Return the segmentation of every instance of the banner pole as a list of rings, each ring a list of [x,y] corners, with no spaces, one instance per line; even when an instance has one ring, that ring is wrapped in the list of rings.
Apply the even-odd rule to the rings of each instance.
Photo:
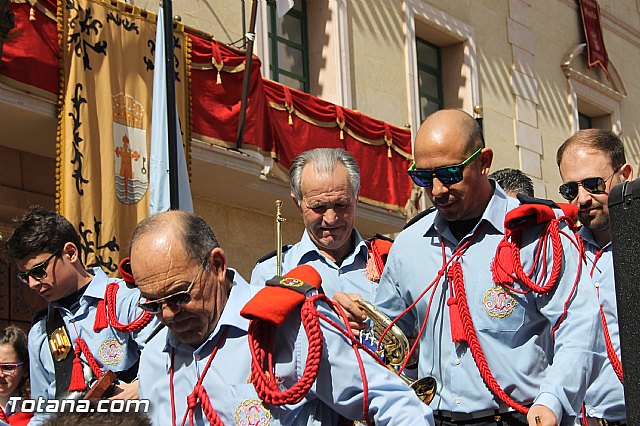
[[[173,23],[172,0],[163,0],[162,4],[164,16],[164,27],[166,82],[167,110],[167,137],[169,160],[170,209],[174,210],[179,208],[178,180],[177,141],[176,97],[175,82],[174,51]]]
[[[246,123],[246,116],[248,96],[252,63],[252,55],[255,36],[255,32],[257,11],[257,0],[252,0],[252,6],[251,10],[249,32],[245,34],[246,40],[246,47],[245,66],[241,96],[241,105],[239,115],[238,129],[236,147],[238,150],[242,148],[243,139]]]

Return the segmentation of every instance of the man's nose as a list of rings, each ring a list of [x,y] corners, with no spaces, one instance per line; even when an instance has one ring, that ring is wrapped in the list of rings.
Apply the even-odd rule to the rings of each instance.
[[[441,182],[438,178],[434,176],[431,190],[432,192],[432,197],[437,198],[447,194],[449,191],[448,187]]]
[[[164,320],[170,320],[174,319],[177,314],[181,311],[181,307],[176,306],[165,302],[160,302],[162,305],[161,313]]]
[[[40,284],[41,286],[41,281],[37,280],[30,275],[28,277],[28,285],[31,290],[35,290]]]
[[[336,212],[333,208],[328,208],[324,213],[323,218],[324,222],[328,224],[332,224],[336,222],[338,216]]]
[[[578,194],[574,201],[576,204],[581,205],[587,205],[591,203],[592,199],[592,197],[590,193],[581,185],[579,185],[578,188]]]

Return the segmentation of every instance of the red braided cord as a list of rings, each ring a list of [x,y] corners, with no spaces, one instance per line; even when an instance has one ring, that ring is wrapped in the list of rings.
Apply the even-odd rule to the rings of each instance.
[[[249,327],[248,336],[249,345],[252,357],[251,378],[253,384],[259,397],[268,404],[277,405],[295,404],[303,399],[315,381],[318,373],[322,354],[323,344],[322,334],[319,321],[314,304],[320,295],[305,299],[301,309],[301,320],[309,342],[309,348],[305,367],[301,379],[290,388],[280,392],[276,382],[276,375],[272,364],[265,373],[264,368],[266,357],[271,354],[271,347],[275,333],[275,326],[267,322],[252,320]]]
[[[194,409],[200,401],[201,409],[212,426],[223,426],[224,424],[216,411],[213,407],[204,387],[201,385],[196,385],[193,392],[187,397],[188,408],[190,423],[193,426],[194,424]]]
[[[213,407],[209,398],[202,384],[210,366],[220,346],[225,340],[229,328],[226,326],[212,351],[206,364],[191,394],[187,396],[187,409],[183,417],[181,425],[184,426],[188,415],[191,425],[193,426],[194,409],[197,407],[197,403],[200,402],[203,413],[211,424],[215,426],[222,426],[223,424],[218,414]],[[171,382],[173,379],[173,351],[172,351],[170,371]],[[173,383],[171,383],[172,395],[172,411],[174,410],[173,395]]]
[[[458,260],[450,266],[448,274],[454,285],[456,295],[458,299],[459,310],[462,321],[466,339],[476,364],[483,379],[491,391],[503,401],[512,408],[523,414],[527,414],[529,409],[512,399],[499,385],[493,375],[489,367],[485,356],[477,337],[471,316],[469,311],[466,293],[464,283],[464,278],[462,268]]]
[[[79,336],[76,340],[76,353],[78,348],[84,355],[96,378],[100,378],[103,374],[101,369],[96,360],[90,351],[86,342]]]
[[[358,362],[360,372],[363,383],[363,413],[366,424],[370,426],[374,425],[369,416],[369,409],[368,382],[365,369],[358,348],[362,348],[378,363],[386,367],[384,363],[375,352],[372,351],[356,339],[351,328],[341,326],[323,314],[315,311],[319,318],[323,319],[344,335],[350,342]],[[345,325],[349,323],[348,317],[343,307],[339,304],[329,299],[325,295],[320,295],[319,299],[325,301],[338,315],[342,320]]]
[[[530,279],[530,275],[524,272],[520,256],[521,235],[521,231],[507,231],[503,239],[498,246],[498,250],[502,249],[506,249],[510,251],[513,269],[515,276],[500,273],[511,269],[501,265],[499,256],[494,257],[491,266],[494,282],[502,285],[511,290],[518,291],[511,286],[515,280],[519,280],[523,285],[538,293],[546,293],[552,290],[556,285],[559,279],[562,268],[562,258],[563,254],[562,245],[559,229],[559,222],[562,218],[549,221],[545,227],[541,239],[542,248],[537,250],[532,268],[532,273],[535,269],[535,265],[542,259],[544,263],[543,267],[546,271],[547,236],[550,236],[552,247],[552,254],[553,260],[551,273],[546,283],[542,284],[536,283]]]
[[[135,332],[140,330],[146,326],[150,322],[154,315],[143,310],[140,314],[134,321],[129,324],[123,324],[118,321],[116,310],[116,297],[119,287],[118,283],[112,282],[107,287],[105,295],[105,303],[107,308],[109,325],[119,331],[124,332]]]
[[[600,313],[604,336],[607,353],[612,366],[621,383],[624,383],[622,366],[619,358],[616,353],[609,333],[605,314],[603,310],[602,304],[600,304]],[[600,258],[604,252],[604,250],[598,250],[594,258],[592,267],[590,272],[590,276],[593,277],[593,273],[594,273],[597,262]],[[598,297],[600,300],[599,290],[598,292]]]
[[[607,327],[607,323],[604,312],[602,306],[600,306],[600,313],[604,335],[607,353],[614,371],[622,384],[623,382],[624,384],[622,367],[621,362],[617,355],[612,343],[610,335]]]
[[[459,247],[453,252],[451,258],[447,261],[445,246],[442,237],[439,238],[440,240],[442,259],[442,267],[438,272],[436,277],[405,310],[392,320],[388,327],[384,330],[379,339],[380,343],[393,326],[405,315],[412,309],[413,309],[429,290],[433,288],[428,304],[427,310],[417,336],[407,355],[403,364],[399,370],[399,373],[402,373],[413,354],[419,345],[420,339],[426,327],[432,303],[437,285],[451,262],[464,254],[483,227],[484,223],[481,223],[473,234]]]

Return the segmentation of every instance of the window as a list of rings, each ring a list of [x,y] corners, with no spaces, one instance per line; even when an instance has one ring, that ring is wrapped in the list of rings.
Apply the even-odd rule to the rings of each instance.
[[[417,37],[416,42],[416,51],[418,70],[418,80],[420,104],[421,121],[425,120],[432,113],[444,107],[442,80],[441,51],[439,47]]]
[[[287,86],[305,92],[309,92],[310,83],[309,73],[308,42],[306,4],[306,0],[296,0],[292,9],[285,16],[278,18],[276,10],[276,4],[274,0],[268,0],[268,31],[270,64],[269,68],[270,78]]]
[[[477,67],[474,29],[465,23],[428,4],[423,0],[404,0],[405,8],[405,44],[408,93],[408,107],[411,128],[414,135],[425,117],[438,109],[447,108],[461,109],[473,115],[475,106],[481,104],[479,94],[479,80]]]
[[[579,128],[580,130],[593,128],[592,122],[592,118],[591,117],[580,112],[578,112],[578,116]]]

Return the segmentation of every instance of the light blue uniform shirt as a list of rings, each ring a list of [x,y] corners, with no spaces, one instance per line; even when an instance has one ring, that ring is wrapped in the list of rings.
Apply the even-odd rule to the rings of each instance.
[[[103,370],[124,371],[136,363],[148,337],[157,323],[155,318],[141,331],[133,333],[119,332],[109,326],[97,334],[93,329],[98,302],[103,299],[109,282],[117,282],[119,286],[116,311],[119,322],[127,324],[133,321],[141,312],[137,305],[140,290],[127,288],[123,280],[110,278],[99,268],[95,268],[90,271],[94,276],[81,297],[79,303],[79,307],[75,314],[55,302],[49,303],[48,310],[58,309],[66,326],[72,346],[69,356],[73,357],[76,338],[81,336],[86,342],[89,349],[99,365],[103,365]],[[28,343],[30,367],[31,398],[55,399],[56,386],[54,362],[50,351],[46,329],[46,315],[34,324],[29,333]],[[45,417],[37,412],[30,424],[40,424]],[[83,354],[82,359],[87,362]]]
[[[167,327],[149,342],[142,355],[139,374],[140,398],[151,400],[150,416],[154,425],[162,426],[171,425],[170,358],[174,350],[174,376],[173,383],[175,399],[176,424],[180,424],[187,408],[187,397],[192,391],[224,329],[229,330],[225,340],[218,350],[204,379],[203,385],[215,410],[226,425],[245,424],[276,425],[336,425],[339,414],[348,418],[360,419],[363,415],[363,385],[355,354],[344,336],[324,321],[320,321],[324,341],[323,354],[317,379],[304,399],[297,404],[278,407],[263,405],[250,381],[251,358],[247,337],[249,321],[239,315],[240,309],[262,288],[248,285],[236,272],[230,294],[217,325],[207,341],[197,348],[180,342]],[[432,412],[393,372],[379,365],[367,355],[361,352],[368,381],[370,415],[377,425],[433,425]],[[300,379],[306,363],[308,344],[305,332],[300,321],[300,310],[296,309],[280,327],[276,334],[274,361],[277,378],[286,389]],[[197,405],[194,418],[197,425],[205,425],[209,422]],[[337,316],[323,303],[318,303],[318,310],[337,322]]]
[[[368,250],[366,243],[354,228],[355,250],[347,256],[340,266],[324,256],[313,242],[305,229],[300,241],[282,254],[282,271],[283,275],[299,265],[306,264],[314,267],[322,277],[322,288],[325,294],[330,298],[337,292],[360,294],[364,299],[371,301],[375,296],[378,284],[367,279],[365,270],[368,258]],[[275,255],[257,264],[252,272],[251,279],[251,285],[264,286],[266,281],[272,278],[276,272],[276,259]]]
[[[436,277],[442,265],[441,235],[444,242],[446,258],[481,225],[480,231],[460,260],[463,271],[469,308],[476,332],[491,371],[499,384],[516,401],[526,404],[542,404],[553,410],[561,424],[571,424],[581,405],[593,362],[593,350],[598,334],[597,298],[590,288],[588,271],[583,267],[577,292],[570,305],[567,316],[555,334],[555,344],[552,340],[550,330],[562,313],[577,274],[576,269],[580,258],[576,249],[563,237],[563,274],[556,290],[544,295],[531,292],[525,295],[502,291],[494,286],[490,266],[498,245],[504,235],[505,214],[520,204],[516,199],[508,197],[498,185],[476,228],[459,243],[453,235],[446,221],[436,212],[429,214],[399,234],[391,250],[381,281],[375,304],[391,317],[397,317]],[[450,295],[447,280],[441,279],[436,288],[425,331],[420,338],[419,377],[432,376],[437,380],[438,393],[430,405],[433,409],[459,413],[470,413],[507,407],[488,388],[481,377],[468,345],[452,342],[447,301]],[[411,334],[420,327],[426,314],[431,291],[429,291],[408,314],[399,321],[400,326]],[[531,269],[534,251],[541,228],[537,226],[524,234],[521,256],[525,272]],[[549,247],[547,263],[550,272],[552,252]],[[541,275],[538,270],[533,281]]]
[[[600,248],[596,242],[590,230],[583,225],[577,233],[583,238],[587,261],[587,271],[593,271],[592,280],[593,286],[598,285],[593,291],[599,290],[599,299],[604,312],[610,337],[617,356],[621,357],[614,272],[611,242],[602,247],[602,252],[593,269],[593,263]],[[603,355],[604,363],[593,383],[589,386],[585,398],[586,416],[591,417],[602,418],[615,421],[623,421],[626,417],[626,411],[624,397],[624,388],[614,371],[605,350]]]

